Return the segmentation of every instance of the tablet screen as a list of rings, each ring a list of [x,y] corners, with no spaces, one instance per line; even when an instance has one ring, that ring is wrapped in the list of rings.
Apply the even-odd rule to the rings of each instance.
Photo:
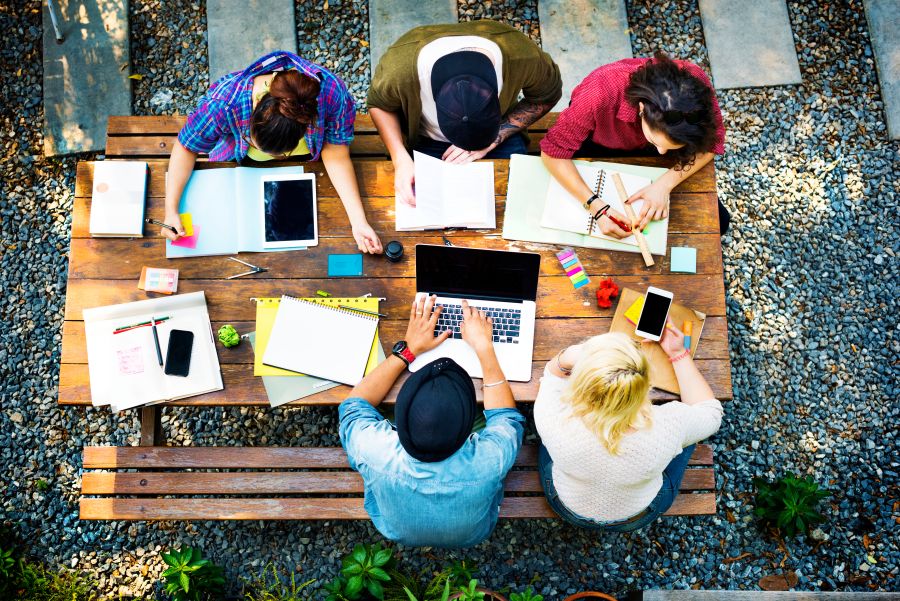
[[[309,179],[301,180],[286,180],[264,181],[264,204],[265,242],[281,242],[299,240],[311,240],[315,238],[315,208],[313,196],[314,181]]]

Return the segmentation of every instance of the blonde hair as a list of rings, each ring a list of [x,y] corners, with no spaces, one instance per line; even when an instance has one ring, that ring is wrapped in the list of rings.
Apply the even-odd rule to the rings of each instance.
[[[631,428],[642,429],[650,426],[651,418],[649,396],[649,362],[636,343],[625,334],[609,333],[592,337],[584,342],[581,356],[574,365],[568,386],[562,394],[562,400],[570,405],[574,415],[580,418],[588,429],[595,433],[611,454],[617,454],[619,445],[625,432]]]

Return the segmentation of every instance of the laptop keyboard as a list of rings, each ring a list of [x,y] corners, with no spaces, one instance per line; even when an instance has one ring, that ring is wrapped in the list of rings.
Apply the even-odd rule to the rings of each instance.
[[[474,308],[481,310],[492,319],[493,327],[493,342],[518,344],[520,333],[521,310],[509,308],[489,308],[470,305]],[[435,336],[447,330],[452,330],[452,338],[461,339],[460,326],[463,320],[462,306],[457,304],[438,304],[442,309],[435,330]]]

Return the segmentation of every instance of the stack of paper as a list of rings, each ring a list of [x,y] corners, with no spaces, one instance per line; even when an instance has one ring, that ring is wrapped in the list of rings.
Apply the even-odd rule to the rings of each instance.
[[[414,152],[415,168],[415,188],[416,206],[412,207],[399,199],[395,199],[396,221],[396,230],[401,231],[452,228],[492,229],[496,228],[494,181],[494,164],[487,162],[475,162],[462,165],[451,164],[422,153]]]
[[[90,234],[94,237],[142,237],[143,231],[148,164],[141,161],[102,161],[94,163],[92,198],[90,216]]]
[[[115,411],[152,403],[184,398],[223,389],[223,384],[204,293],[193,293],[83,310],[83,314],[87,346],[92,402],[94,406],[109,405]],[[194,336],[188,377],[166,375],[158,362],[152,329],[148,326],[136,327],[120,333],[113,333],[121,329],[164,317],[168,318],[157,326],[160,349],[165,359],[169,333],[174,329],[190,331]]]

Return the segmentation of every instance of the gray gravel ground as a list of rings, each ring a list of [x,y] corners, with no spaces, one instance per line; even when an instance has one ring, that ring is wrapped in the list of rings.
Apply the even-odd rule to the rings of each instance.
[[[550,600],[584,587],[615,592],[654,587],[754,588],[761,576],[790,570],[797,573],[801,590],[900,590],[897,434],[898,280],[898,143],[888,141],[862,2],[801,2],[788,2],[804,83],[799,86],[719,92],[728,131],[728,154],[717,162],[719,193],[734,215],[731,233],[723,239],[735,398],[727,407],[723,428],[715,437],[720,513],[714,518],[669,518],[635,535],[586,534],[556,521],[502,522],[489,541],[463,554],[482,567],[481,578],[494,587],[523,586],[533,578]],[[0,463],[1,519],[18,521],[34,556],[95,573],[104,593],[154,594],[153,581],[162,570],[159,550],[182,543],[198,545],[224,566],[231,579],[270,560],[312,578],[329,579],[336,571],[337,557],[358,541],[379,538],[369,523],[81,523],[76,519],[80,449],[87,444],[135,444],[136,420],[94,410],[60,409],[55,405],[75,159],[40,158],[40,3],[36,0],[0,4],[0,147],[4,159],[0,165],[0,338]],[[204,3],[131,0],[133,71],[145,75],[135,86],[134,107],[137,114],[186,112],[207,86]],[[232,410],[178,410],[165,417],[172,444],[338,444],[333,409]],[[780,475],[785,469],[812,474],[836,492],[817,540],[801,538],[781,547],[751,524],[751,477]],[[320,2],[296,1],[300,51],[326,57],[361,100],[368,81],[366,2],[332,1],[326,12]],[[658,47],[708,67],[697,3],[686,1],[629,3],[634,53],[645,56]],[[536,2],[461,1],[461,13],[513,21],[537,36]],[[460,553],[400,548],[409,565],[430,568]],[[169,103],[152,100],[162,90],[172,91]]]

